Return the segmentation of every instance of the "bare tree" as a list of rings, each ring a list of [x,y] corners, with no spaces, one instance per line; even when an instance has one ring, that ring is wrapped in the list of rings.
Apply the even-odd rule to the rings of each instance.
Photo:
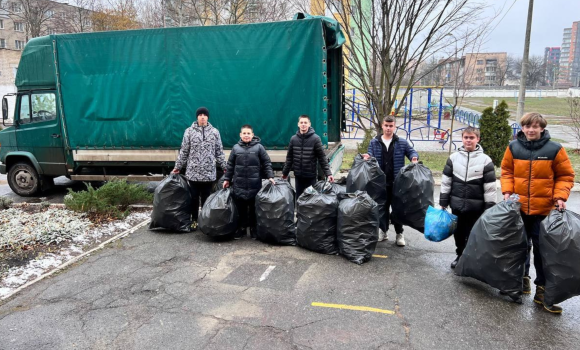
[[[538,55],[534,55],[529,57],[528,63],[528,67],[526,79],[526,86],[531,87],[541,86],[545,85],[545,74],[546,68],[543,57]],[[522,58],[516,59],[515,68],[517,80],[521,78],[522,64]]]
[[[144,1],[140,2],[138,8],[139,16],[139,20],[143,28],[159,28],[164,27],[165,21],[166,20],[165,15],[165,0],[151,0],[149,1]]]
[[[63,33],[79,33],[92,31],[92,23],[91,19],[95,10],[96,0],[70,0],[69,4],[63,4],[54,10],[59,12],[54,14],[47,26],[50,26],[58,32]]]
[[[382,118],[390,113],[397,100],[403,100],[408,96],[413,85],[421,76],[420,68],[424,62],[429,62],[434,56],[448,48],[450,44],[448,34],[463,31],[469,44],[474,33],[479,32],[469,27],[474,23],[478,23],[478,18],[482,13],[484,6],[481,2],[474,0],[441,0],[435,1],[419,0],[415,1],[395,0],[324,0],[324,4],[330,11],[341,25],[347,39],[345,46],[345,58],[348,74],[346,79],[348,84],[357,88],[364,97],[364,101],[373,125],[378,130]],[[324,13],[324,9],[313,9],[303,5],[304,11]],[[395,108],[395,113],[399,113],[402,103]],[[365,125],[360,126],[365,129]]]
[[[54,13],[54,10],[58,3],[48,0],[15,0],[13,1],[2,1],[0,5],[0,9],[6,11],[11,18],[16,22],[21,22],[23,24],[27,42],[29,38],[41,36],[46,25]]]
[[[124,30],[140,28],[138,20],[136,2],[133,0],[108,0],[105,2],[97,3],[95,6],[95,12],[91,12],[92,31]]]

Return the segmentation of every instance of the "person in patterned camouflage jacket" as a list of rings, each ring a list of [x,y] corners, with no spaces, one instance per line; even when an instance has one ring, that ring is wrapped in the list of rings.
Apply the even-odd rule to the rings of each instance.
[[[196,230],[201,196],[201,205],[202,207],[211,192],[212,182],[216,180],[216,162],[225,171],[226,167],[226,163],[220,134],[218,130],[208,123],[209,115],[208,109],[204,107],[199,107],[196,112],[197,121],[185,130],[181,147],[178,158],[175,163],[175,167],[172,172],[179,173],[183,166],[187,164],[185,176],[188,179],[193,201],[192,206],[192,219],[193,221],[192,230]]]

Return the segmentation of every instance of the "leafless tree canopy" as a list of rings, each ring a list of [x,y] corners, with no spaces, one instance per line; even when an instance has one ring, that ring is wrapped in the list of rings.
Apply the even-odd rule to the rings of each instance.
[[[397,99],[402,100],[407,97],[413,84],[432,71],[424,68],[424,63],[431,62],[434,56],[441,57],[441,52],[446,52],[458,42],[458,51],[466,44],[471,45],[475,34],[482,34],[478,19],[485,6],[480,0],[419,0],[413,1],[399,0],[320,0],[341,24],[347,38],[345,59],[348,72],[347,83],[357,88],[363,94],[372,113],[374,124],[378,127],[380,119],[389,114]],[[302,9],[307,12],[324,13],[324,9],[302,4]],[[396,112],[403,105],[399,104]],[[456,53],[454,48],[451,57]]]
[[[1,9],[7,12],[10,17],[16,21],[22,22],[25,28],[23,28],[26,34],[26,39],[37,37],[41,35],[46,24],[50,19],[57,3],[47,0],[15,0],[11,1],[2,1],[1,5]]]
[[[157,0],[160,6],[154,5],[155,7],[159,7],[165,15],[161,16],[167,26],[215,25],[263,22],[286,20],[290,19],[291,12],[287,1],[283,0],[164,0],[166,1]]]
[[[531,87],[541,86],[545,85],[546,64],[545,66],[544,61],[542,56],[534,55],[529,57],[528,62],[528,68],[526,80],[526,86]],[[522,58],[517,58],[515,61],[515,76],[518,81],[521,77],[522,63]]]

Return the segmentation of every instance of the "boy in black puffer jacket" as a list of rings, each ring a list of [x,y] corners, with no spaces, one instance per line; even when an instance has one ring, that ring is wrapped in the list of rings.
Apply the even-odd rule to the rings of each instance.
[[[329,182],[334,181],[320,137],[316,135],[314,130],[311,126],[310,116],[306,115],[300,115],[298,123],[299,130],[291,139],[288,148],[286,160],[283,170],[283,179],[287,179],[290,171],[294,171],[296,192],[296,201],[305,189],[315,184],[317,180],[317,162],[320,163],[322,169]]]
[[[471,230],[484,211],[494,205],[496,200],[496,181],[494,165],[490,157],[483,153],[483,150],[479,144],[480,136],[479,130],[469,127],[462,131],[463,146],[455,153],[449,157],[443,171],[439,204],[444,209],[450,206],[454,215],[458,217],[457,227],[454,233],[457,257],[451,264],[451,268],[455,268],[459,259],[467,243]]]
[[[228,159],[226,172],[224,176],[224,188],[228,188],[232,182],[234,201],[238,210],[239,216],[239,228],[233,239],[240,239],[245,236],[247,227],[250,227],[250,233],[252,238],[256,237],[255,197],[261,188],[261,173],[265,174],[268,179],[274,184],[274,176],[270,159],[265,149],[260,143],[260,139],[254,135],[252,126],[246,124],[242,126],[240,136],[241,140],[233,147]]]

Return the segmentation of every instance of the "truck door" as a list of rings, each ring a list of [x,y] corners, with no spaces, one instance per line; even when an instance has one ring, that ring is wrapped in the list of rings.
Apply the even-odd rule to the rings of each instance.
[[[16,134],[16,138],[18,150],[30,152],[35,156],[41,167],[44,175],[52,175],[57,176],[66,174],[65,158],[64,154],[60,118],[57,117],[56,96],[55,91],[34,91],[29,93],[19,94],[17,101],[18,115]]]

